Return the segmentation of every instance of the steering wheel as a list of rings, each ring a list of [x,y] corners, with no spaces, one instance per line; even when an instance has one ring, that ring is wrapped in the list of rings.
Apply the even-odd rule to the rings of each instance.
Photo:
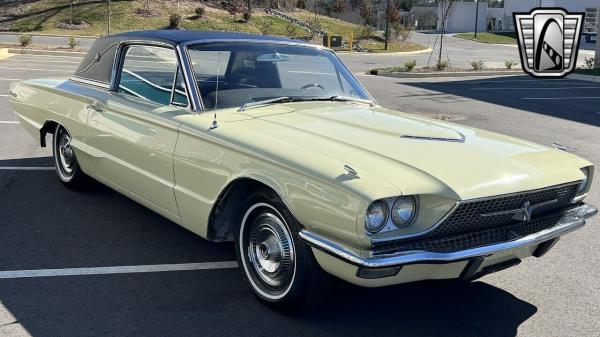
[[[301,89],[307,89],[313,87],[317,87],[323,90],[325,90],[325,87],[318,83],[310,83],[308,84],[307,84],[301,87]]]

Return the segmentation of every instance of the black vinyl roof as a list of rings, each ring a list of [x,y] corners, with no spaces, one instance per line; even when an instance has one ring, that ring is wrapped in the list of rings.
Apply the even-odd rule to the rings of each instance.
[[[210,40],[229,39],[274,41],[295,42],[302,42],[300,41],[279,37],[269,36],[254,34],[229,32],[207,31],[181,30],[148,30],[144,31],[135,31],[116,34],[106,37],[121,40],[146,40],[157,41],[174,45],[186,42],[198,40]]]
[[[250,41],[254,40],[280,42],[302,43],[304,41],[293,40],[279,37],[242,33],[205,31],[183,30],[148,30],[144,31],[135,31],[122,33],[111,35],[97,39],[91,47],[73,76],[107,84],[111,81],[113,63],[116,55],[118,45],[122,42],[131,41],[139,41],[158,42],[167,44],[174,46],[190,41],[227,40],[246,40]]]

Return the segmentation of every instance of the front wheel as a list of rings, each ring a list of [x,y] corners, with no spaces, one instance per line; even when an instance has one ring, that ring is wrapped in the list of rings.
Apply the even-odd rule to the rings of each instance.
[[[267,190],[260,190],[251,194],[247,200],[240,221],[240,227],[236,234],[236,254],[243,275],[255,296],[263,302],[275,308],[285,310],[300,311],[312,308],[322,296],[323,291],[331,284],[330,279],[323,271],[316,261],[310,248],[300,240],[298,234],[301,228],[299,223],[274,192]]]

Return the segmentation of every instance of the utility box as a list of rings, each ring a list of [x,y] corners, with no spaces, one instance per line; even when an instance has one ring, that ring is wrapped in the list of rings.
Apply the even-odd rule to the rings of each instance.
[[[331,40],[329,35],[324,35],[323,38],[323,44],[325,47],[329,47],[333,48],[342,47],[342,36],[331,36]]]

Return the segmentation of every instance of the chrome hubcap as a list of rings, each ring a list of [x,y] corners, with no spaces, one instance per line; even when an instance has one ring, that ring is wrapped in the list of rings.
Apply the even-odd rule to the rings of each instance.
[[[72,173],[74,169],[75,160],[75,156],[72,147],[70,146],[71,138],[66,132],[62,132],[59,139],[58,144],[58,149],[60,162],[63,170],[68,174]]]
[[[265,283],[271,287],[278,288],[285,286],[290,279],[293,271],[293,262],[294,256],[291,238],[284,224],[274,214],[264,213],[257,217],[255,224],[249,234],[249,240],[248,251],[249,259],[257,276]]]

